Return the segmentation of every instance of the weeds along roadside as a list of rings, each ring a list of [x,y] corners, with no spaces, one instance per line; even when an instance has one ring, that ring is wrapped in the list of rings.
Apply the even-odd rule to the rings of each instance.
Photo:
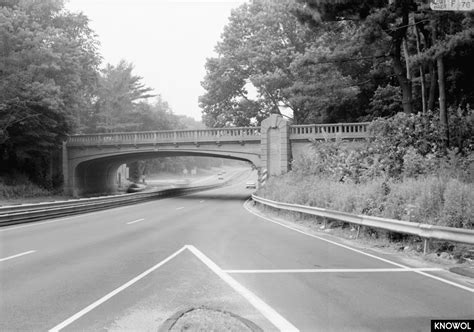
[[[371,126],[372,139],[364,142],[344,142],[338,141],[314,142],[306,152],[296,157],[292,164],[292,171],[282,176],[269,178],[265,186],[258,191],[257,195],[277,201],[331,209],[346,212],[443,226],[474,229],[474,150],[473,113],[471,109],[466,109],[464,113],[459,112],[458,116],[466,124],[462,132],[453,130],[453,138],[458,136],[462,138],[447,148],[442,147],[437,139],[439,135],[436,124],[437,118],[433,115],[398,114],[392,118],[375,120]],[[384,238],[390,243],[398,243],[421,251],[420,240],[413,236],[373,229],[363,228],[360,233],[371,238]],[[470,246],[434,241],[431,249],[435,252],[447,252],[460,261],[474,258],[474,252]],[[330,227],[343,229],[349,226],[340,222],[330,221]],[[312,217],[308,219],[320,226],[321,221]]]

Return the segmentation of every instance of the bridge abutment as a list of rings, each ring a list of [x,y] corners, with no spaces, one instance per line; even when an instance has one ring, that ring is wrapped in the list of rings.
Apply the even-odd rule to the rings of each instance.
[[[281,115],[273,114],[270,117],[262,121],[261,126],[261,152],[262,166],[266,168],[269,176],[280,175],[289,171],[290,167],[291,156],[290,133],[290,122],[282,117]]]

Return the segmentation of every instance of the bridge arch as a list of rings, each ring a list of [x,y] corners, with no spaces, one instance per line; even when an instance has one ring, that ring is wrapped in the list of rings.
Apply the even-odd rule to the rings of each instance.
[[[144,160],[167,157],[191,156],[221,158],[238,160],[248,162],[256,167],[260,167],[260,157],[258,153],[254,153],[220,150],[222,151],[181,149],[180,150],[170,149],[141,149],[139,150],[135,149],[130,151],[119,151],[106,153],[99,151],[95,154],[76,158],[70,161],[68,173],[69,173],[70,192],[75,196],[78,196],[91,193],[108,193],[113,192],[117,189],[115,179],[117,171],[120,165],[140,160]]]
[[[340,139],[349,140],[365,140],[368,136],[368,123],[293,125],[279,115],[273,114],[261,123],[261,127],[227,128],[218,128],[198,130],[160,131],[123,133],[114,133],[70,136],[63,144],[63,165],[64,187],[67,193],[78,195],[93,192],[97,193],[113,191],[115,174],[121,164],[137,160],[171,156],[204,156],[234,159],[248,161],[258,168],[265,168],[270,176],[282,174],[290,170],[291,160],[309,149],[314,140]]]

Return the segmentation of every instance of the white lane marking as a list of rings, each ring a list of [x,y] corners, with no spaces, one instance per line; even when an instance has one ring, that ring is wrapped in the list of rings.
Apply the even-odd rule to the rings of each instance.
[[[191,245],[185,246],[199,259],[226,283],[246,299],[265,317],[281,331],[299,331],[298,329],[267,304],[225,272],[216,264],[195,247]]]
[[[222,270],[227,273],[238,274],[262,274],[285,273],[366,273],[389,272],[402,272],[425,271],[441,271],[441,268],[411,268],[407,269],[403,268],[369,268],[365,269],[364,268],[360,269],[280,269],[258,270]]]
[[[202,203],[206,201],[205,200],[202,200],[198,203]]]
[[[180,210],[185,208],[183,207],[180,207],[176,208],[176,210]]]
[[[12,259],[26,255],[36,252],[36,250],[31,250],[29,251],[28,251],[14,255],[3,258],[0,259],[0,262],[6,261]]]
[[[142,273],[99,299],[75,314],[49,330],[51,332],[59,331],[72,323],[76,320],[100,305],[127,288],[146,276],[154,271],[178,255],[186,249],[186,246],[183,247],[160,262]]]
[[[334,241],[329,240],[322,237],[311,234],[290,226],[274,220],[260,214],[250,209],[247,204],[251,199],[250,197],[243,205],[246,210],[250,213],[258,217],[299,233],[318,239],[335,245],[367,256],[405,269],[410,269],[410,267],[392,261],[375,255],[371,254],[365,252]],[[432,275],[422,271],[412,271],[415,273],[434,279],[458,288],[465,290],[469,292],[474,293],[474,289],[451,281],[443,278]]]
[[[129,225],[132,224],[145,220],[146,219],[143,218],[139,219],[125,223]]]

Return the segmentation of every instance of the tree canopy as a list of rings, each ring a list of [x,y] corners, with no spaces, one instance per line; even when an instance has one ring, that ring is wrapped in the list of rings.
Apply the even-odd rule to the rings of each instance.
[[[63,0],[2,0],[0,4],[0,174],[15,172],[26,173],[35,182],[45,187],[59,185],[60,179],[54,179],[51,170],[55,155],[68,135],[80,133],[184,128],[186,119],[180,119],[172,113],[170,106],[159,95],[151,102],[152,90],[143,83],[141,78],[133,73],[133,65],[123,60],[114,66],[109,64],[100,69],[102,59],[99,52],[99,44],[86,16],[80,13],[72,13],[65,10]]]
[[[202,84],[206,92],[200,99],[204,122],[210,126],[258,124],[268,113],[291,111],[294,123],[306,123],[369,120],[379,116],[391,116],[402,109],[406,114],[438,109],[441,117],[447,119],[446,105],[455,108],[473,103],[473,63],[469,60],[473,55],[473,12],[434,12],[429,7],[428,1],[416,0],[372,0],[368,1],[342,0],[280,0],[274,1],[254,0],[242,5],[233,12],[216,48],[217,57],[208,59],[206,66],[206,76]],[[251,85],[256,89],[257,97],[252,96]],[[439,80],[440,70],[445,74]]]
[[[81,14],[73,14],[63,10],[61,1],[49,0],[40,2],[31,0],[11,1],[2,2],[0,10],[0,152],[3,167],[10,168],[14,166],[34,168],[34,164],[27,166],[33,160],[40,160],[57,146],[76,127],[81,125],[82,112],[91,107],[91,101],[97,78],[97,69],[100,62],[100,57],[97,50],[98,44],[92,31],[88,26],[88,18]]]

